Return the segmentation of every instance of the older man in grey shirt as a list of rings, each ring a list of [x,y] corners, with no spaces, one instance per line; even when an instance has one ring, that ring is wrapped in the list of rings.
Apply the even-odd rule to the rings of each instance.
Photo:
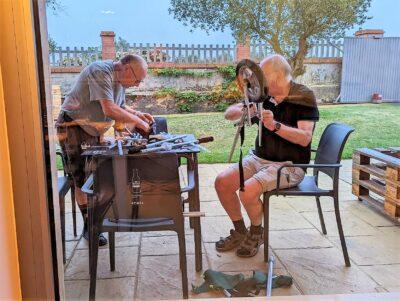
[[[110,60],[94,62],[83,69],[73,87],[66,97],[61,109],[57,122],[57,131],[67,170],[72,176],[74,181],[76,200],[85,219],[87,211],[87,197],[81,190],[85,180],[84,159],[81,155],[82,151],[82,143],[93,145],[98,143],[101,135],[105,133],[114,122],[124,123],[131,129],[135,128],[144,132],[149,132],[151,123],[155,121],[151,115],[134,110],[125,104],[125,89],[134,86],[139,86],[147,74],[148,65],[142,57],[135,55],[128,55],[115,62]],[[101,235],[99,244],[103,245],[107,243],[106,239]],[[88,238],[86,222],[83,237]]]

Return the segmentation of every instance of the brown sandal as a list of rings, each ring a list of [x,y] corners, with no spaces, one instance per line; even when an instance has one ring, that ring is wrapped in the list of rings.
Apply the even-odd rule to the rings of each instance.
[[[240,245],[245,238],[247,233],[246,234],[242,234],[238,232],[233,229],[230,230],[230,235],[224,238],[222,237],[221,236],[220,240],[215,243],[216,250],[222,252],[231,250],[235,248]]]
[[[252,257],[256,255],[260,246],[264,243],[263,236],[263,231],[259,234],[253,234],[249,231],[240,246],[236,251],[236,255],[239,257]]]

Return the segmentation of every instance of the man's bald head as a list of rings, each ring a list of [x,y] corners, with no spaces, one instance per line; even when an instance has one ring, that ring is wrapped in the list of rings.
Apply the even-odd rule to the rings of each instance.
[[[292,78],[291,74],[292,70],[289,64],[286,59],[282,56],[277,54],[273,55],[271,55],[265,58],[260,62],[260,66],[263,71],[266,75],[271,73],[278,72],[282,72],[284,76],[287,80],[291,80]]]
[[[142,69],[147,71],[148,67],[147,63],[141,56],[134,54],[128,54],[121,58],[120,61],[123,64],[121,65],[131,64],[135,69],[138,68]]]
[[[143,81],[147,75],[148,66],[147,63],[141,56],[133,54],[129,54],[122,57],[118,62],[114,62],[118,80],[124,88],[135,86],[139,86]]]

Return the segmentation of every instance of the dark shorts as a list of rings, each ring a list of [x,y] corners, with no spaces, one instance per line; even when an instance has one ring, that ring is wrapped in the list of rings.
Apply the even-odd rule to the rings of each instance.
[[[61,148],[63,157],[66,164],[64,167],[65,171],[72,176],[76,186],[82,187],[86,179],[85,164],[86,158],[80,155],[83,151],[81,146],[83,142],[91,145],[95,145],[99,143],[99,136],[92,136],[87,133],[78,125],[69,125],[69,123],[73,121],[65,112],[61,111],[58,117],[56,125],[58,138]]]

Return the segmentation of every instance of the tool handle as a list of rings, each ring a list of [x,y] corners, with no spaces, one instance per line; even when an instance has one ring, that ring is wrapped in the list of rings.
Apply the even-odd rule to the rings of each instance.
[[[198,140],[198,144],[206,143],[214,141],[214,137],[213,136],[209,136],[207,137],[199,138]]]

